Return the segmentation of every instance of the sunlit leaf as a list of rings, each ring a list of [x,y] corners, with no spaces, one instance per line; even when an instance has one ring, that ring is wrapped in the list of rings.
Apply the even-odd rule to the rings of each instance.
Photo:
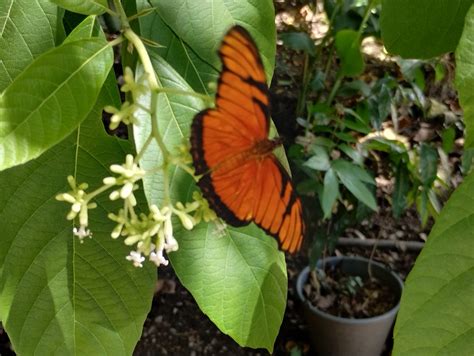
[[[20,164],[37,157],[71,133],[89,113],[94,104],[113,62],[113,56],[112,49],[104,39],[90,38],[65,43],[38,57],[28,68],[15,78],[14,82],[0,95],[0,170]]]
[[[56,6],[46,1],[16,0],[2,0],[0,3],[0,92],[6,88],[21,72],[27,65],[44,52],[54,47],[56,35],[56,31],[61,20],[57,15],[58,14]]]

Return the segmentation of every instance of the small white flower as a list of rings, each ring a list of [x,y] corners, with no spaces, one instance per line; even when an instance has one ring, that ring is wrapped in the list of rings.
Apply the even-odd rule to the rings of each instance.
[[[67,220],[73,220],[79,215],[79,223],[81,227],[75,234],[77,236],[81,235],[85,232],[88,225],[88,210],[96,208],[98,204],[91,202],[89,202],[89,198],[85,192],[85,190],[89,186],[85,183],[77,185],[74,177],[68,175],[67,179],[72,190],[66,193],[57,194],[56,199],[58,200],[67,202],[71,204],[71,208],[67,215]]]
[[[118,199],[120,197],[120,193],[117,189],[116,191],[111,192],[109,196],[109,199],[113,201]]]
[[[150,253],[150,258],[149,256],[150,261],[154,262],[157,267],[158,267],[161,265],[167,266],[169,262],[163,255],[163,250],[157,250]]]
[[[108,177],[103,180],[105,185],[107,183],[122,186],[120,189],[115,190],[110,193],[109,198],[113,200],[121,199],[128,200],[131,206],[136,206],[137,202],[135,197],[133,191],[139,188],[138,184],[134,184],[143,178],[146,172],[135,163],[132,155],[128,154],[126,157],[125,163],[121,165],[115,164],[110,166],[111,171],[119,175],[119,177]]]
[[[179,248],[179,246],[177,241],[172,235],[166,239],[166,242],[164,247],[167,253],[168,252],[173,252],[178,250]]]
[[[152,214],[153,219],[158,222],[162,222],[166,219],[164,215],[155,204],[154,206],[154,204],[150,206],[150,211]]]
[[[83,239],[86,237],[92,238],[91,234],[92,235],[89,229],[86,229],[86,227],[81,225],[79,228],[79,229],[75,227],[73,229],[73,235],[79,238],[81,243],[83,243]]]
[[[103,184],[106,185],[115,185],[117,181],[115,177],[107,177],[103,179]]]
[[[194,220],[191,216],[184,212],[178,212],[177,211],[176,216],[177,214],[182,224],[185,229],[189,230],[193,229],[193,228],[195,224]]]
[[[122,199],[126,199],[129,197],[133,190],[134,184],[130,182],[126,182],[120,191],[120,196]]]
[[[125,258],[129,261],[133,261],[132,262],[135,267],[143,267],[143,263],[145,259],[146,258],[142,256],[140,252],[136,251],[131,251],[130,254]]]

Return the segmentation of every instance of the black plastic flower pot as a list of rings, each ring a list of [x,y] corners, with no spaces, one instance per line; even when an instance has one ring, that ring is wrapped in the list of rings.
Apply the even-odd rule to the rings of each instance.
[[[309,330],[313,345],[318,355],[345,356],[377,356],[381,354],[399,308],[399,302],[403,288],[403,281],[387,267],[371,260],[371,271],[373,276],[392,290],[396,297],[397,303],[392,309],[381,315],[369,318],[359,319],[352,319],[335,316],[322,311],[312,305],[304,296],[303,288],[308,279],[310,270],[307,266],[299,275],[297,281],[297,294],[303,305],[304,315],[309,326]],[[368,278],[368,259],[359,257],[331,257],[318,261],[318,269],[324,264],[338,267],[344,274]]]

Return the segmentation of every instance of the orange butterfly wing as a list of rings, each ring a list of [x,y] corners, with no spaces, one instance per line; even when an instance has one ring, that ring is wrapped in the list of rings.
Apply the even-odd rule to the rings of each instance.
[[[272,152],[262,152],[261,145],[268,143],[269,123],[269,98],[263,65],[254,42],[246,30],[239,26],[235,26],[225,36],[218,52],[224,65],[220,75],[216,99],[216,108],[202,111],[194,118],[191,130],[191,152],[196,174],[203,175],[198,184],[210,205],[220,217],[233,226],[243,226],[253,221],[270,235],[277,238],[282,249],[294,252],[300,248],[305,229],[302,214],[301,202],[293,188],[290,178]]]

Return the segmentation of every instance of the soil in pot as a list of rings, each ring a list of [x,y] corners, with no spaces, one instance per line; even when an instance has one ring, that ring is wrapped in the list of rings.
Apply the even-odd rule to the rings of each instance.
[[[304,293],[307,300],[314,306],[320,310],[335,316],[359,319],[372,317],[384,314],[393,308],[398,302],[396,295],[391,288],[374,277],[364,277],[350,275],[344,272],[336,265],[326,265],[324,270],[311,271],[309,280],[304,287]]]

